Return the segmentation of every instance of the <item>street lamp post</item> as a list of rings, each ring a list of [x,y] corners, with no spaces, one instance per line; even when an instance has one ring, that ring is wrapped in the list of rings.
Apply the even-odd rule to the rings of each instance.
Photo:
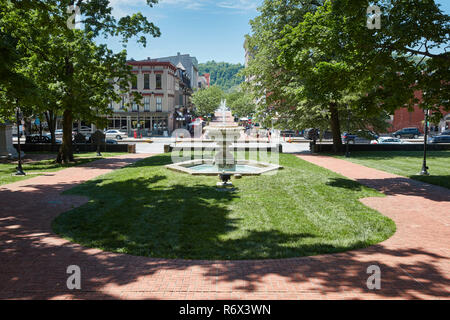
[[[423,176],[428,176],[429,174],[427,165],[426,160],[427,152],[427,148],[428,130],[428,116],[429,110],[427,109],[424,110],[425,114],[425,125],[424,144],[424,153],[422,169],[420,173],[419,174]]]
[[[26,175],[22,167],[21,150],[20,131],[21,120],[20,119],[20,108],[17,106],[16,114],[17,126],[18,147],[18,165],[16,169],[16,175],[21,176],[22,176]]]
[[[349,146],[349,137],[348,137],[350,130],[350,112],[348,108],[347,109],[347,130],[346,147],[346,152],[345,157],[350,157]]]

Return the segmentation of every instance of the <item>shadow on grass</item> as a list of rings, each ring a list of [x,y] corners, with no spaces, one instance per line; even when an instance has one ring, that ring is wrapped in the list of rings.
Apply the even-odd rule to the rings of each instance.
[[[87,196],[92,200],[82,207],[63,214],[55,219],[53,226],[56,233],[84,246],[100,248],[104,250],[143,256],[190,259],[252,259],[300,256],[343,251],[368,245],[363,243],[352,244],[343,248],[325,244],[298,245],[299,241],[315,238],[315,234],[305,233],[286,234],[277,230],[257,231],[248,230],[237,239],[228,239],[224,240],[220,237],[237,229],[240,218],[230,218],[227,204],[239,196],[237,192],[224,192],[208,185],[182,185],[178,184],[165,186],[157,185],[168,177],[161,175],[156,175],[148,178],[144,178],[110,182],[107,178],[89,181],[79,188],[72,189],[69,193]],[[125,198],[124,193],[130,191]]]
[[[358,182],[347,179],[341,178],[332,178],[328,183],[327,181],[326,185],[333,187],[348,189],[354,191],[358,191],[362,190],[362,185]]]

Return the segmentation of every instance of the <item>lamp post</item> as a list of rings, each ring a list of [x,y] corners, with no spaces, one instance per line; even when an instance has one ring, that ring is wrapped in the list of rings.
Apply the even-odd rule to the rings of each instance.
[[[26,175],[22,167],[21,150],[20,131],[21,120],[20,117],[20,109],[18,105],[18,100],[16,100],[17,104],[16,117],[17,123],[17,127],[18,147],[18,165],[16,169],[16,175],[20,176],[24,176]]]
[[[429,174],[427,165],[426,161],[427,151],[427,147],[428,129],[428,116],[429,110],[427,109],[424,110],[425,116],[425,125],[424,144],[424,154],[422,168],[421,172],[419,174],[423,176],[428,176]]]
[[[347,130],[346,147],[346,152],[345,157],[350,157],[349,146],[349,139],[348,135],[350,134],[350,111],[347,105]]]

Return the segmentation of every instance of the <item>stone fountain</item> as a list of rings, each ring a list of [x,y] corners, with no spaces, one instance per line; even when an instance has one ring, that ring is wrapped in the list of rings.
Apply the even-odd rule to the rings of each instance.
[[[233,185],[229,181],[232,176],[239,178],[243,176],[256,175],[260,175],[264,173],[280,169],[282,167],[278,165],[256,161],[235,159],[231,146],[236,143],[243,133],[244,129],[236,124],[230,110],[226,106],[226,101],[222,100],[219,108],[215,111],[214,118],[210,125],[204,128],[206,136],[216,143],[215,154],[212,159],[201,159],[193,160],[167,165],[167,168],[175,171],[188,173],[192,175],[215,175],[219,176],[221,181],[217,185],[220,187],[225,187]]]
[[[219,170],[226,171],[235,171],[236,167],[236,162],[235,158],[230,150],[230,146],[240,138],[244,128],[237,126],[233,120],[230,110],[226,106],[226,101],[222,100],[220,107],[215,113],[215,121],[211,122],[210,126],[204,128],[211,140],[215,141],[217,145],[217,153],[215,154],[213,164],[217,166]]]

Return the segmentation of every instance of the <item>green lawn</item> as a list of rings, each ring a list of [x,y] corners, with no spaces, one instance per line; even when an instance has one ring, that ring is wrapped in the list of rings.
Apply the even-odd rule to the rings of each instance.
[[[24,172],[28,174],[25,176],[16,176],[12,175],[16,172],[17,162],[9,163],[0,163],[0,185],[11,183],[27,179],[32,178],[38,175],[42,172],[52,172],[77,165],[88,163],[102,158],[97,156],[96,152],[91,153],[81,153],[75,155],[76,162],[68,164],[58,164],[53,161],[55,160],[45,160],[31,163],[27,163],[22,165]],[[120,153],[102,153],[102,157],[110,157],[120,155]],[[26,154],[39,154],[37,153],[30,152]],[[56,153],[55,158],[56,160]]]
[[[417,180],[445,187],[450,189],[450,151],[429,151],[427,157],[427,165],[429,169],[430,176],[422,176],[418,175],[422,168],[423,156],[423,152],[415,151],[400,151],[380,152],[352,152],[350,157],[338,156],[340,158],[369,167],[396,174]]]
[[[193,176],[168,170],[162,166],[171,162],[169,155],[160,155],[146,159],[128,167],[90,181],[66,192],[66,194],[84,195],[92,199],[86,205],[60,215],[53,222],[54,231],[65,238],[88,247],[95,247],[108,251],[163,258],[204,259],[257,259],[294,257],[346,251],[352,249],[366,247],[389,238],[395,231],[395,225],[392,220],[363,205],[358,198],[383,196],[377,192],[332,172],[306,162],[292,155],[280,154],[280,161],[284,168],[275,175],[247,177],[234,181],[236,192],[218,191],[215,187],[218,177]]]

